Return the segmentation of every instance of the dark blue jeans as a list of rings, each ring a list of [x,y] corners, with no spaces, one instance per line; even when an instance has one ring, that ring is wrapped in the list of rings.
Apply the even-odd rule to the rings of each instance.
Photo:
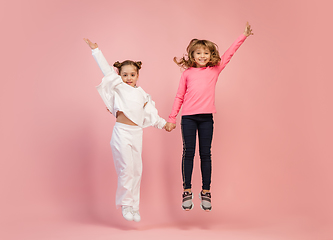
[[[212,165],[211,162],[211,147],[213,132],[213,125],[214,123],[212,114],[198,114],[194,115],[188,115],[182,116],[181,126],[182,130],[183,145],[182,166],[183,188],[186,189],[191,189],[191,183],[193,168],[193,162],[195,153],[196,139],[196,134],[198,131],[199,148],[200,160],[201,164],[202,186],[202,190],[210,190]]]

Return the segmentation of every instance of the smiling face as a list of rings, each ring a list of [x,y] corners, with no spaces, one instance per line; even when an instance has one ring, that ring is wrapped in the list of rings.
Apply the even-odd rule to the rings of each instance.
[[[135,87],[139,76],[138,71],[136,67],[132,65],[126,65],[121,67],[120,75],[124,83],[125,83],[133,87]]]
[[[199,46],[193,53],[193,57],[195,61],[196,65],[196,67],[206,67],[207,63],[210,61],[211,55],[210,51],[207,47]]]

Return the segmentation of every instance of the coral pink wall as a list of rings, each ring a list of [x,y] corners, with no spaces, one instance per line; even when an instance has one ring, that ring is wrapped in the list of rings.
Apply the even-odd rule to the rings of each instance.
[[[172,61],[173,56],[181,57],[191,38],[204,38],[216,42],[223,53],[243,31],[247,20],[252,25],[255,35],[246,40],[219,78],[216,101],[215,128],[213,143],[213,211],[207,214],[199,210],[199,200],[195,199],[196,209],[186,214],[180,209],[181,179],[180,165],[182,144],[179,125],[171,134],[154,128],[145,129],[143,154],[144,160],[141,206],[142,224],[219,224],[226,221],[279,221],[292,216],[324,223],[333,221],[332,136],[332,116],[333,88],[331,67],[332,45],[331,13],[332,5],[329,1],[240,1],[200,1],[196,0],[146,1],[71,1],[28,1],[5,1],[0,11],[1,37],[1,115],[0,220],[8,224],[14,221],[44,219],[97,221],[115,224],[122,220],[120,212],[115,209],[114,202],[116,179],[109,142],[115,120],[106,110],[95,88],[102,76],[82,38],[86,37],[98,43],[110,63],[117,60],[133,59],[143,61],[139,83],[154,99],[161,115],[166,119],[170,112],[181,72]],[[199,160],[196,155],[193,182],[195,195],[200,189]]]

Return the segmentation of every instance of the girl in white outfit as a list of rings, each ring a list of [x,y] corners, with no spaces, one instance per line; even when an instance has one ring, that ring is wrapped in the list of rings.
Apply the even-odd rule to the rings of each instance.
[[[141,220],[139,211],[140,186],[142,170],[142,160],[141,156],[142,148],[142,129],[149,126],[153,126],[160,129],[165,129],[166,121],[158,115],[155,105],[150,96],[140,87],[136,86],[141,66],[141,62],[136,62],[128,60],[121,63],[117,62],[113,65],[118,69],[118,75],[108,63],[99,49],[97,44],[92,42],[88,39],[84,39],[92,50],[92,54],[104,75],[101,84],[96,87],[108,109],[117,119],[114,127],[110,144],[112,150],[114,163],[118,177],[118,183],[116,195],[116,204],[117,208],[121,205],[123,217],[129,221],[133,220],[137,222]]]

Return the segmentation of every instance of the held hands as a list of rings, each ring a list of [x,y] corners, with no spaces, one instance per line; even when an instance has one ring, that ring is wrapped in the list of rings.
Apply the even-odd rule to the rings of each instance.
[[[247,37],[251,35],[255,35],[252,33],[251,24],[250,26],[248,21],[246,24],[246,27],[243,34]]]
[[[88,44],[91,49],[93,49],[98,48],[98,47],[97,43],[92,43],[89,39],[85,38],[82,39]]]
[[[176,128],[176,124],[168,122],[167,122],[163,128],[164,129],[168,132],[170,132],[174,129]],[[106,107],[106,110],[112,115],[111,111]]]
[[[164,125],[164,129],[168,132],[172,132],[171,131],[176,128],[176,124],[168,122],[167,122],[165,126]]]

